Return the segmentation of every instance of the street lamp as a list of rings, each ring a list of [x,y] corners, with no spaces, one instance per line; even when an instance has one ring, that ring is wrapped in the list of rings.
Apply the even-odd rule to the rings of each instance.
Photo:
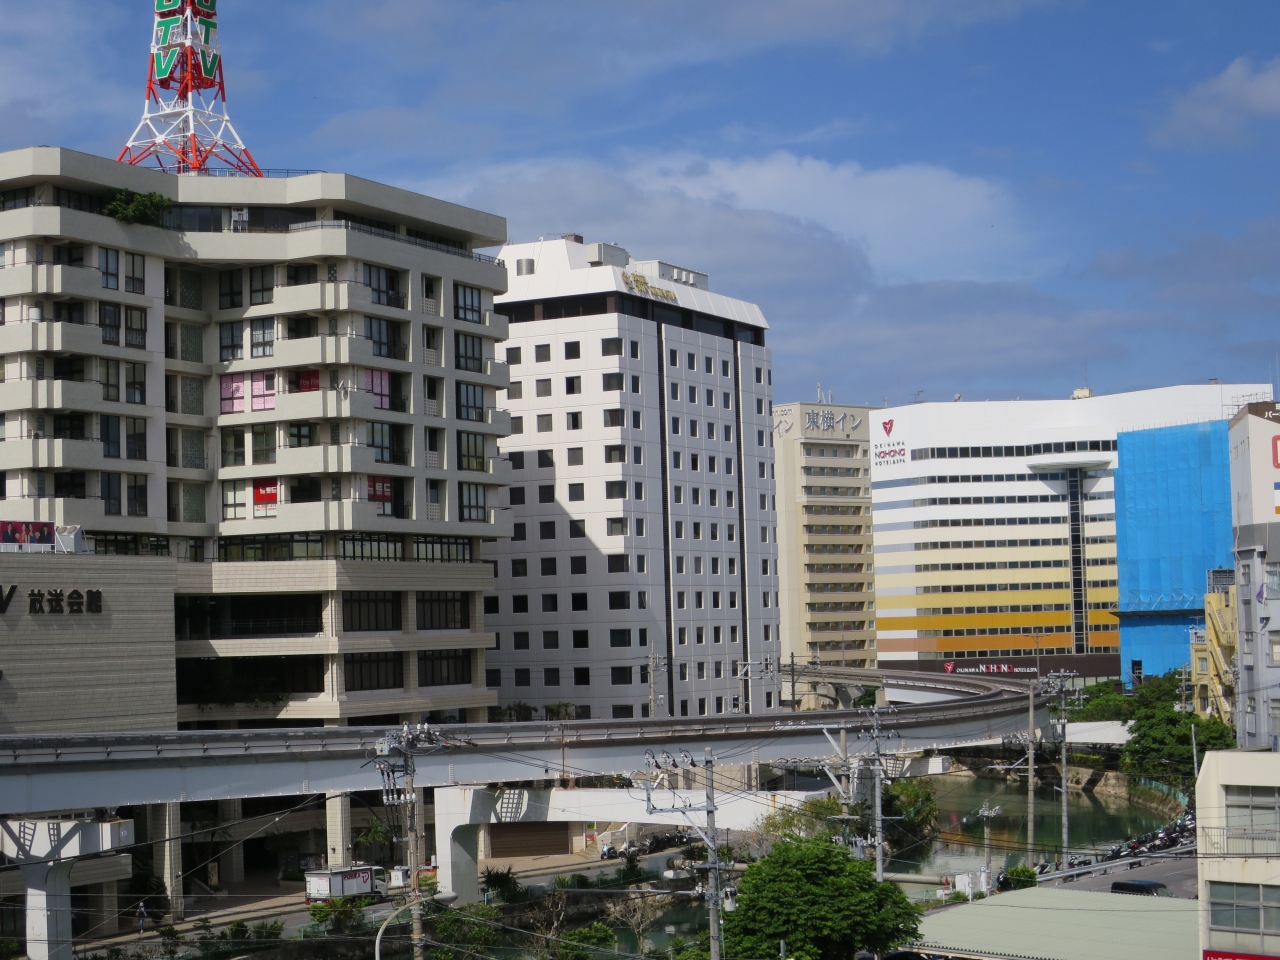
[[[375,960],[381,960],[381,943],[385,930],[395,918],[405,911],[419,906],[424,902],[420,897],[414,896],[388,916],[379,929],[375,939]],[[446,889],[435,894],[431,899],[445,909],[458,899],[458,893]],[[413,879],[416,887],[417,878],[416,874]]]

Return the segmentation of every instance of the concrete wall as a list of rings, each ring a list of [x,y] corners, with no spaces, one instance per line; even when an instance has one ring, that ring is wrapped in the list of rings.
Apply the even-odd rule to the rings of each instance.
[[[0,619],[0,733],[68,733],[88,731],[165,730],[176,728],[173,596],[176,563],[170,558],[0,553],[0,601],[13,594]],[[101,591],[102,613],[49,613],[51,592],[61,591],[63,611],[73,590],[87,595],[90,590]],[[43,592],[43,613],[33,613],[33,592]]]

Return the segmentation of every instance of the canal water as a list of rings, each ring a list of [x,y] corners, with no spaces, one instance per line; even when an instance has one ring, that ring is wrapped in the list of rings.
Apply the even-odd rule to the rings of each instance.
[[[977,814],[985,800],[1001,811],[992,820],[992,874],[1027,861],[1027,799],[1025,786],[963,776],[933,777],[938,807],[938,838],[931,843],[896,851],[886,869],[897,872],[942,875],[975,872],[984,864],[983,819]],[[1161,814],[1119,799],[1105,798],[1074,791],[1068,794],[1069,852],[1090,857],[1107,853],[1113,845],[1162,826],[1166,819]],[[1035,835],[1036,861],[1056,859],[1062,843],[1061,796],[1052,785],[1037,789]]]

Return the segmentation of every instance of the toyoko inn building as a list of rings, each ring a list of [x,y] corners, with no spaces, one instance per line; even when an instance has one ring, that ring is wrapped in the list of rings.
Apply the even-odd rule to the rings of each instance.
[[[1054,670],[1072,670],[1082,679],[1129,676],[1121,664],[1121,617],[1147,613],[1140,602],[1123,608],[1117,560],[1117,475],[1131,431],[1226,420],[1246,401],[1271,394],[1269,386],[1210,383],[1095,397],[1087,389],[1066,400],[924,403],[875,411],[871,426],[877,660],[880,668],[1033,675]],[[1165,499],[1167,509],[1146,512],[1151,517],[1195,506],[1175,502],[1178,485],[1164,483],[1160,472],[1134,480],[1147,486],[1141,496],[1125,493],[1126,502]],[[1192,465],[1171,464],[1168,476]],[[1136,536],[1129,552],[1142,548]]]

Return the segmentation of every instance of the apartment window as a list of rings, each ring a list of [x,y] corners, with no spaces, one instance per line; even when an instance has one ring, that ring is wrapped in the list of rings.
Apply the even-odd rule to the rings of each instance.
[[[582,394],[582,380],[581,376],[566,377],[565,386],[565,392],[569,395]],[[548,380],[548,390],[546,395],[550,395],[549,382]]]
[[[347,691],[359,691],[393,689],[402,689],[404,685],[404,655],[398,651],[387,653],[361,653],[344,655],[344,671]]]
[[[524,505],[526,503],[525,490],[521,487],[511,487],[508,489],[509,497],[509,505],[512,506]]]
[[[240,321],[220,323],[220,361],[225,362],[243,359],[243,325]]]
[[[509,366],[519,365],[521,362],[521,347],[508,347],[506,350],[506,361]]]
[[[130,347],[146,349],[147,319],[147,312],[144,308],[128,307],[124,309],[125,325],[125,345]]]
[[[630,685],[633,683],[634,672],[632,666],[616,666],[610,668],[611,685]]]
[[[456,415],[457,419],[479,422],[483,422],[485,417],[484,398],[484,388],[480,385],[459,381],[455,384],[456,406]]]
[[[290,423],[289,428],[289,447],[294,448],[304,448],[319,445],[318,425],[307,423]]]
[[[606,481],[605,488],[605,495],[606,499],[626,499],[626,481]]]
[[[1210,921],[1211,928],[1254,932],[1265,931],[1269,933],[1280,932],[1280,886],[1251,883],[1247,884],[1209,881]]]
[[[527,687],[531,686],[531,671],[527,668],[518,668],[514,670],[514,685],[517,687]]]
[[[274,355],[274,344],[275,322],[274,318],[251,320],[251,357],[269,357]]]
[[[146,404],[146,364],[140,363],[124,363],[125,383],[125,399],[127,403]]]
[[[243,306],[243,271],[239,269],[219,271],[219,309],[235,309]]]
[[[128,475],[127,479],[126,502],[128,515],[144,517],[148,515],[147,488],[148,477],[144,475]]]
[[[101,275],[101,285],[103,289],[119,290],[119,250],[99,248],[99,268]]]
[[[466,522],[487,522],[487,513],[485,499],[485,487],[480,484],[459,482],[459,520]]]
[[[127,459],[134,460],[147,460],[146,430],[147,426],[147,420],[140,418],[125,418],[126,452]]]
[[[257,424],[252,427],[252,440],[253,464],[267,464],[276,462],[276,424]],[[244,439],[243,432],[235,431],[224,431],[224,443],[228,433],[239,436],[239,461],[242,465],[244,461]]]
[[[483,323],[483,318],[481,289],[460,283],[454,283],[454,315],[455,319],[476,323]]]
[[[584,612],[588,610],[588,593],[571,593],[571,610],[575,612]]]
[[[418,591],[416,599],[417,630],[455,630],[470,629],[470,616],[471,594],[466,592],[446,591]]]
[[[606,464],[621,463],[626,463],[626,449],[625,445],[607,445],[604,449],[604,459]]]
[[[607,569],[609,573],[626,573],[630,571],[630,558],[628,554],[617,554],[615,555],[609,555],[607,559]]]
[[[102,343],[107,344],[120,344],[120,329],[122,320],[121,309],[119,305],[99,301],[98,310],[98,320],[102,333]]]
[[[472,471],[485,471],[485,456],[484,435],[476,433],[458,431],[457,436],[457,443],[458,469]]]
[[[104,504],[104,511],[105,515],[118,516],[122,514],[122,474],[104,472],[99,474],[100,482],[100,495]]]
[[[555,503],[555,488],[552,483],[547,485],[539,485],[538,489],[539,497],[539,503],[544,504]]]
[[[587,571],[585,556],[570,556],[570,575],[585,575]]]
[[[130,293],[145,294],[145,258],[142,254],[126,253],[125,258],[126,273],[125,278],[125,290]]]
[[[628,522],[626,518],[608,518],[606,523],[607,527],[606,531],[608,536],[626,536],[628,528]]]
[[[403,595],[397,591],[343,591],[343,632],[397,631],[402,629],[401,607]]]
[[[273,300],[275,267],[271,266],[258,266],[250,268],[250,305],[270,304]]]
[[[576,502],[585,500],[585,488],[583,483],[572,483],[568,485],[568,498],[570,502]]]
[[[625,422],[624,417],[624,410],[620,409],[607,409],[603,411],[603,420],[605,428],[616,427],[623,427]]]
[[[553,416],[550,414],[541,414],[536,416],[536,429],[538,433],[548,432],[552,432],[553,428]]]
[[[461,370],[472,372],[483,372],[483,342],[480,337],[461,333],[455,333],[455,368]]]
[[[571,519],[569,522],[569,538],[573,539],[586,538],[586,521],[582,519]]]
[[[611,591],[608,595],[608,604],[610,610],[626,610],[631,608],[631,595],[629,591]]]
[[[624,387],[623,373],[606,373],[602,375],[604,391],[622,391]],[[621,426],[621,422],[617,425]]]
[[[119,458],[121,454],[121,418],[117,416],[101,415],[99,419],[99,429],[103,452],[103,456],[107,458]]]

